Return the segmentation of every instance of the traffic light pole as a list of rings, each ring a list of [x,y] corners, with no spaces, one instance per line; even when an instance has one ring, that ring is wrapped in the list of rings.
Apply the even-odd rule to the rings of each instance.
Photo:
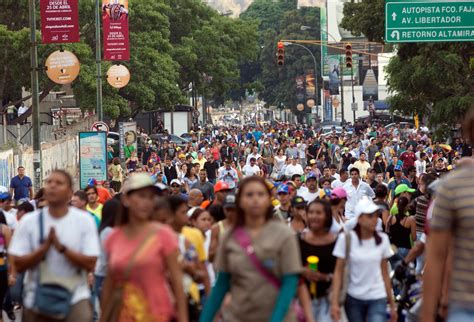
[[[42,163],[41,165],[42,157],[40,139],[40,117],[39,109],[40,105],[39,98],[39,93],[38,60],[37,48],[36,27],[36,17],[35,0],[29,0],[29,12],[30,34],[30,64],[32,100],[32,117],[33,139],[33,157],[34,179],[34,189],[36,193],[41,188],[42,182]],[[3,127],[7,127],[5,123]]]
[[[341,91],[341,126],[344,126],[345,121],[344,114],[344,82],[343,77],[344,73],[343,64],[344,66],[342,59],[340,59],[340,73]]]
[[[354,84],[353,66],[353,64],[351,64],[351,77],[352,95],[352,103],[355,104]],[[357,110],[353,109],[353,124],[355,124],[356,120],[356,111]]]

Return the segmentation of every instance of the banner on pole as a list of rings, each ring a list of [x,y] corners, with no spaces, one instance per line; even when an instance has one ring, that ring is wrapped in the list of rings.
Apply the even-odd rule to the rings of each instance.
[[[79,132],[79,159],[80,181],[80,189],[86,188],[90,179],[95,179],[98,181],[107,181],[107,132]]]
[[[78,7],[78,0],[40,0],[41,29],[42,37],[42,43],[46,44],[51,43],[71,43],[80,41],[79,30]]]
[[[128,18],[129,14],[128,9],[128,0],[103,0],[102,5],[103,36],[104,48],[104,60],[111,61],[125,61],[130,59],[129,40],[129,25]]]

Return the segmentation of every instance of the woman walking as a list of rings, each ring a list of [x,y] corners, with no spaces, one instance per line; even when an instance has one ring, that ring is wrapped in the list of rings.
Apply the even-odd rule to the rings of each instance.
[[[363,198],[356,206],[355,213],[357,220],[357,224],[355,228],[344,234],[340,234],[336,243],[333,254],[337,259],[333,280],[333,293],[331,299],[331,316],[334,321],[339,321],[341,317],[339,302],[345,265],[348,265],[348,283],[344,306],[349,322],[387,322],[386,311],[387,303],[390,303],[391,314],[390,321],[397,322],[397,314],[392,292],[391,282],[389,276],[387,259],[393,255],[387,234],[376,232],[379,207],[368,198]]]
[[[332,254],[336,243],[337,235],[330,232],[333,219],[330,205],[325,201],[317,199],[309,204],[307,214],[309,231],[301,235],[299,242],[300,242],[301,258],[303,265],[307,265],[309,256],[316,256],[319,261],[317,270],[313,270],[308,265],[305,269],[303,274],[312,300],[313,316],[315,321],[331,321],[330,310],[329,291],[336,262],[336,258]]]
[[[252,176],[244,179],[241,183],[237,198],[237,214],[236,222],[232,229],[225,233],[219,247],[215,264],[218,273],[217,280],[210,297],[200,319],[201,322],[208,322],[212,321],[226,293],[230,291],[232,301],[228,309],[224,313],[225,320],[231,322],[244,321],[249,322],[272,321],[296,321],[293,311],[289,310],[290,304],[296,292],[301,266],[297,241],[291,229],[284,223],[273,220],[273,208],[271,202],[271,193],[263,179],[259,177]]]
[[[186,301],[182,284],[182,272],[178,263],[178,243],[176,235],[166,226],[151,221],[153,213],[158,188],[154,186],[151,178],[146,174],[134,174],[125,184],[121,201],[121,210],[116,229],[110,234],[105,243],[105,248],[108,258],[108,272],[104,283],[102,295],[102,312],[101,321],[135,322],[140,321],[158,321],[168,322],[174,319],[180,322],[187,321]],[[170,282],[175,304],[171,296],[168,285],[168,281]]]

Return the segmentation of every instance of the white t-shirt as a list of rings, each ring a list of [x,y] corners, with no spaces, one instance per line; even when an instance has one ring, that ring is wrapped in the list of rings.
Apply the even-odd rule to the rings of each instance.
[[[350,231],[351,241],[349,260],[348,264],[350,268],[348,290],[348,294],[353,297],[360,300],[376,300],[386,298],[387,296],[382,276],[381,265],[382,260],[388,259],[393,255],[388,236],[384,233],[378,233],[382,239],[382,243],[376,246],[375,238],[359,241],[359,239],[354,231]],[[335,257],[344,259],[346,246],[345,238],[345,234],[339,234],[333,253]]]
[[[73,207],[69,208],[69,212],[63,218],[55,218],[50,215],[47,206],[43,210],[43,216],[44,238],[46,238],[52,226],[55,228],[56,234],[60,242],[67,248],[87,256],[98,257],[100,253],[100,247],[98,234],[95,222],[92,217],[88,213]],[[40,242],[39,217],[40,211],[36,211],[22,217],[17,229],[13,235],[9,250],[10,254],[16,256],[24,256],[38,249]],[[52,246],[49,250],[45,259],[47,267],[50,273],[56,276],[67,277],[72,277],[76,275],[78,271],[77,266],[73,265],[64,255],[60,253]],[[27,271],[24,282],[24,304],[26,308],[32,308],[34,303],[34,296],[37,284],[38,266]],[[91,294],[88,286],[85,271],[80,282],[74,293],[70,304],[75,304],[82,300],[89,298]]]
[[[314,193],[312,193],[308,190],[305,191],[300,194],[299,196],[303,198],[308,204],[314,200],[319,196],[319,189]]]
[[[17,226],[18,222],[17,217],[17,210],[13,208],[11,210],[7,211],[3,210],[4,215],[8,226],[11,230],[15,230]]]
[[[257,175],[259,173],[260,169],[257,165],[252,166],[248,164],[244,166],[243,169],[242,169],[245,176],[246,177]]]
[[[301,164],[297,163],[296,165],[290,164],[287,165],[285,172],[285,176],[291,178],[294,174],[303,175],[304,172],[302,167]]]

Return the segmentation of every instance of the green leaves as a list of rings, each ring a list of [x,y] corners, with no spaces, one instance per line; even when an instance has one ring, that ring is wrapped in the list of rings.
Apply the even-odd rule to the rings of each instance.
[[[105,113],[112,118],[123,118],[133,116],[141,110],[151,110],[159,108],[170,108],[179,103],[186,103],[186,97],[190,82],[196,83],[199,92],[210,97],[227,96],[230,89],[238,84],[240,61],[255,59],[258,52],[257,24],[220,16],[217,12],[199,0],[134,0],[129,2],[130,20],[130,40],[131,58],[129,62],[121,62],[130,69],[131,79],[127,86],[119,90],[112,88],[107,84],[105,74],[111,63],[103,62],[102,67],[103,93],[103,105]],[[3,46],[0,50],[0,98],[7,97],[13,99],[20,97],[22,85],[29,89],[29,49],[28,0],[5,0],[4,9],[0,14],[0,42]],[[95,54],[95,0],[79,0],[79,15],[81,30],[81,43],[61,46],[75,53],[81,62],[81,73],[72,85],[77,102],[83,110],[95,110],[96,75]],[[57,45],[39,45],[39,64],[43,65],[47,57],[51,52],[61,47]],[[51,82],[42,71],[40,77],[40,84],[44,87]],[[212,81],[204,82],[203,75],[212,76]],[[37,22],[39,30],[40,22],[38,14]]]

